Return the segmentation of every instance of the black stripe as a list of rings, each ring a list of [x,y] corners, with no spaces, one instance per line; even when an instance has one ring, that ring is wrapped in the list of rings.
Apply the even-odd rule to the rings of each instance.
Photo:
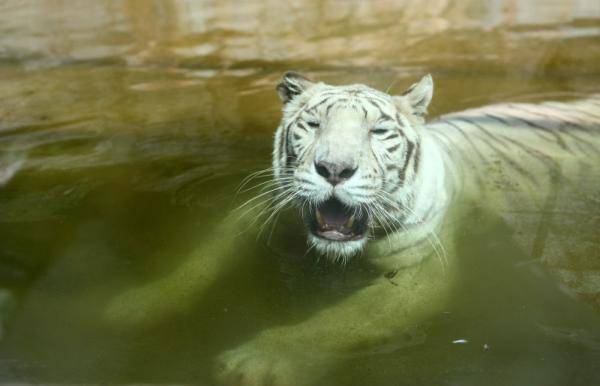
[[[407,168],[414,149],[415,145],[416,144],[411,141],[407,141],[407,150],[405,156],[404,163],[398,173],[399,183],[399,184],[403,185],[406,175],[406,170]]]
[[[311,111],[316,109],[317,107],[326,102],[331,98],[329,97],[327,97],[325,98],[314,105],[307,109],[307,111]]]
[[[564,117],[560,117],[555,115],[545,114],[545,115],[538,112],[529,110],[524,108],[523,105],[519,105],[511,104],[509,106],[514,108],[534,115],[541,116],[548,119],[548,118],[553,119],[551,118],[557,119],[562,122],[568,123],[569,124],[580,130],[586,132],[590,129],[574,122],[568,120]]]
[[[427,96],[425,95],[415,103],[412,103],[412,108],[414,109],[419,106],[424,105],[424,102]],[[415,115],[422,115],[424,114],[419,113]]]
[[[374,102],[374,101],[369,98],[366,98],[367,101],[372,105],[379,111],[380,115],[385,115],[385,114],[379,105]]]
[[[417,142],[416,144],[414,156],[413,167],[413,176],[416,176],[419,166],[421,153],[420,148],[420,144]]]
[[[405,127],[405,126],[401,118],[400,119],[400,114],[397,113],[396,116],[396,121],[399,125],[401,127]]]
[[[369,101],[369,102],[375,106],[376,106],[381,109],[383,109],[382,102],[378,98],[372,97],[365,97],[365,99]]]
[[[511,125],[504,119],[494,115],[487,113],[484,115],[503,124],[510,127]]]
[[[493,150],[503,158],[513,167],[519,172],[523,175],[535,181],[534,176],[528,171],[523,168],[512,159],[503,151],[496,147],[493,142],[489,141],[482,137],[483,138],[479,138],[484,142]],[[459,118],[457,119],[462,120],[478,128],[489,136],[491,140],[501,144],[506,148],[508,148],[504,142],[499,141],[500,136],[494,136],[486,130],[480,125],[468,119],[464,118]]]
[[[371,93],[363,92],[365,91],[361,90],[359,92],[360,96],[364,99],[366,99],[368,98],[381,103],[384,104],[388,103],[388,100],[385,99],[378,96],[378,95]]]
[[[286,133],[286,150],[287,154],[285,166],[288,171],[292,164],[296,159],[295,151],[291,145],[291,142],[289,137],[292,131],[291,128],[291,124],[290,124]],[[297,123],[298,121],[297,119],[296,122],[291,122],[293,123]]]
[[[586,110],[581,110],[577,108],[576,109],[577,105],[569,104],[570,105],[558,104],[556,105],[546,105],[543,107],[553,110],[559,110],[568,113],[580,113],[584,115],[598,119],[600,116],[593,114],[590,112]]]
[[[552,135],[556,141],[556,142],[562,149],[569,150],[566,144],[559,134],[552,130],[548,128],[535,124],[532,122],[522,118],[511,115],[510,117],[514,119],[523,123],[528,126],[548,133]],[[499,122],[509,127],[513,126],[507,121],[497,116],[490,114],[485,114],[486,116]],[[553,142],[550,138],[546,138],[540,135],[539,138]]]
[[[526,110],[522,108],[520,109],[531,114],[540,116],[546,119],[553,120],[553,119],[563,123],[572,125],[578,128],[584,132],[589,132],[588,128],[582,126],[567,120],[563,117],[555,116],[557,115],[551,116],[547,114],[543,114],[533,111]],[[596,152],[595,146],[587,141],[578,137],[574,134],[573,130],[566,130],[559,127],[558,130],[563,134],[568,136],[573,139],[575,144],[579,147],[579,142],[586,145],[590,148]]]
[[[297,127],[301,128],[302,129],[307,132],[310,130],[305,126],[304,127],[304,123],[301,121],[297,121]]]
[[[463,136],[473,149],[475,153],[477,153],[479,157],[484,163],[488,161],[479,150],[476,145],[472,142],[469,136],[457,125],[450,121],[441,121],[444,123],[456,129],[459,133],[463,135]]]
[[[396,150],[400,147],[400,144],[396,144],[398,145],[395,145],[391,147],[386,149],[390,153],[395,151]]]
[[[391,134],[387,137],[386,137],[381,140],[387,140],[399,137],[400,135],[397,133],[393,133]]]
[[[543,162],[547,164],[554,169],[558,169],[558,163],[551,157],[545,153],[538,149],[533,148],[515,140],[511,138],[505,138],[509,141],[516,147],[520,148],[528,154],[536,159],[542,160]]]
[[[366,119],[368,115],[368,111],[366,110],[364,106],[360,105],[362,106],[360,106],[364,114],[364,118]]]
[[[567,150],[567,146],[566,144],[560,135],[554,131],[546,127],[542,126],[539,125],[531,121],[524,119],[520,117],[515,117],[515,119],[524,123],[528,126],[536,129],[541,130],[550,134],[555,138],[557,144],[563,149]]]
[[[291,146],[290,135],[291,135],[293,131],[292,128],[292,124],[289,125],[286,135],[286,143],[287,147],[286,148],[288,152],[289,154],[290,152]],[[297,119],[292,123],[295,124],[297,126],[299,122],[299,119]]]
[[[286,168],[286,170],[290,171],[287,173],[292,174],[291,170],[290,169],[293,163],[295,162],[296,158],[295,156],[291,155],[287,155],[286,160],[286,164],[285,162]]]
[[[285,139],[284,135],[285,135],[287,128],[289,128],[289,125],[288,125],[280,131],[279,146],[279,152],[280,160],[283,164],[286,156],[286,154],[285,147],[286,149]]]
[[[442,131],[440,130],[439,130],[435,132],[436,133],[434,134],[445,138],[441,142],[442,144],[450,154],[454,154],[455,153],[455,149],[450,146],[454,144],[454,143],[452,139]]]
[[[329,116],[330,109],[334,106],[335,102],[330,104],[329,104],[326,109],[325,114],[325,116]]]
[[[298,156],[296,156],[300,153],[302,149],[302,145],[299,143],[297,143],[293,145],[294,152],[294,156],[297,160],[298,158]]]
[[[297,159],[303,159],[306,153],[310,148],[310,146],[306,146],[305,148],[300,150],[300,151],[297,155]]]
[[[477,146],[471,140],[470,136],[465,133],[462,128],[457,125],[449,120],[443,120],[439,123],[444,123],[453,128],[461,134],[472,148],[473,152],[475,152],[480,159],[482,164],[489,164],[489,160],[485,157],[483,155],[479,150]],[[484,183],[480,173],[475,173],[475,178],[477,182],[480,187],[484,186]],[[474,168],[475,166],[470,160],[463,156],[463,152],[459,152],[460,155],[467,164],[471,164]]]
[[[386,121],[395,122],[395,121],[392,117],[385,113],[381,112],[381,119],[382,121]]]
[[[502,158],[509,164],[518,172],[527,178],[529,178],[537,187],[538,183],[534,175],[530,172],[522,167],[515,161],[510,157],[503,151],[498,148],[490,142],[484,138],[480,138],[484,142]]]
[[[500,143],[503,147],[508,148],[508,147],[504,142],[500,141],[501,136],[497,134],[496,136],[492,134],[486,129],[481,125],[474,121],[468,118],[464,117],[457,117],[456,120],[463,121],[475,127],[485,134],[491,139]]]
[[[378,170],[379,169],[383,179],[382,183],[384,184],[386,183],[385,178],[385,171],[384,167],[379,159],[375,153],[373,146],[372,148],[371,146],[371,154],[377,165]]]
[[[555,138],[556,142],[563,149],[572,152],[567,146],[560,134],[556,132],[557,131],[574,139],[574,141],[581,141],[587,144],[587,142],[575,136],[573,132],[561,128],[560,123],[565,123],[570,124],[578,128],[582,131],[587,132],[588,130],[582,126],[567,120],[563,117],[553,116],[548,115],[522,108],[522,106],[518,105],[522,111],[534,115],[536,115],[543,118],[557,123],[557,126],[556,131],[542,126],[535,125],[531,122],[526,120],[519,117],[513,117],[531,127],[539,129],[549,133]],[[514,107],[516,105],[510,105]]]

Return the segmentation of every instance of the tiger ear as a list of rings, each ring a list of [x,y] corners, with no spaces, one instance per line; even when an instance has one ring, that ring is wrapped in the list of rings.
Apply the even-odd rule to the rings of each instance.
[[[403,100],[411,109],[413,114],[417,116],[422,117],[427,114],[427,108],[431,101],[433,92],[433,81],[431,75],[427,73],[419,82],[414,84],[398,97],[397,98]]]
[[[281,81],[276,88],[280,98],[284,102],[282,103],[287,103],[302,93],[313,85],[315,84],[306,77],[296,72],[288,71],[283,76]]]

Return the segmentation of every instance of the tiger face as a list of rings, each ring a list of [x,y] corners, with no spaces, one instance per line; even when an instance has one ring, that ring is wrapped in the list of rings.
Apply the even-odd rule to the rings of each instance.
[[[300,74],[287,72],[276,89],[284,105],[281,123],[276,133],[273,156],[274,177],[285,194],[280,195],[298,208],[307,230],[309,243],[320,253],[335,259],[346,259],[359,252],[369,240],[383,233],[399,232],[412,221],[417,221],[413,208],[415,200],[414,188],[420,168],[421,150],[420,128],[432,95],[433,84],[430,75],[426,76],[400,96],[392,96],[361,84],[336,86],[313,82]]]

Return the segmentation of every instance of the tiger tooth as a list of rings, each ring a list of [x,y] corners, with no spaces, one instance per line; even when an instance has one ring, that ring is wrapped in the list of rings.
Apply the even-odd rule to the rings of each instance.
[[[318,224],[322,227],[326,226],[325,225],[325,223],[321,214],[317,209],[316,213],[316,217]]]
[[[345,225],[346,228],[352,228],[353,225],[355,220],[355,215],[352,215],[348,220]]]

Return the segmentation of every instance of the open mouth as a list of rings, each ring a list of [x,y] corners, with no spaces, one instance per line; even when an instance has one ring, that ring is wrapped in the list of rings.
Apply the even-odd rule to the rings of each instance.
[[[335,198],[331,198],[320,204],[317,208],[312,211],[308,222],[311,232],[318,237],[328,240],[341,242],[355,240],[359,240],[365,237],[368,229],[368,217],[345,205]]]

